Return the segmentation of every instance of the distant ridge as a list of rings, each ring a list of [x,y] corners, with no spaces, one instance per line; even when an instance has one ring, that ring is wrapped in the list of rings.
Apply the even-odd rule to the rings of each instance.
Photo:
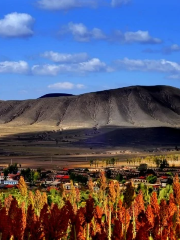
[[[27,125],[58,126],[64,128],[91,128],[95,126],[98,127],[157,127],[180,127],[180,89],[167,86],[133,86],[84,94],[75,96],[71,95],[60,94],[59,96],[50,94],[43,96],[39,99],[19,101],[0,101],[0,124],[8,124],[16,126]]]
[[[74,96],[72,94],[60,93],[49,93],[51,94],[46,94],[40,97],[41,98],[46,98],[59,97],[70,96]]]

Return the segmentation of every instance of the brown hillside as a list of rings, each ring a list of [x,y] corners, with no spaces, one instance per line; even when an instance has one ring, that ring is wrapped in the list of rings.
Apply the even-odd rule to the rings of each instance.
[[[85,94],[76,96],[67,96],[47,98],[42,98],[34,100],[14,101],[0,101],[0,124],[3,124],[19,126],[24,125],[45,125],[58,126],[64,128],[91,128],[95,126],[102,127],[110,126],[135,127],[152,127],[165,126],[180,127],[180,89],[166,86],[155,86],[151,87],[139,86],[132,86],[134,87],[129,87]]]

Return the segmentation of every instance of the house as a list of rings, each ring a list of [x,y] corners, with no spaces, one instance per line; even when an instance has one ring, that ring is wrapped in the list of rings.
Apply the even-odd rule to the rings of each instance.
[[[70,176],[68,175],[56,175],[55,178],[57,180],[59,180],[59,182],[65,182],[63,183],[70,182]]]
[[[66,190],[71,190],[71,183],[65,183],[64,185],[63,183],[63,188]]]
[[[17,185],[18,183],[18,181],[16,180],[0,180],[0,184],[7,185]]]
[[[101,172],[105,171],[105,168],[89,168],[89,170],[88,168],[89,172]]]
[[[142,177],[132,179],[134,183],[147,183],[147,181],[145,177],[141,176]]]
[[[64,183],[63,186],[64,189],[67,190],[71,190],[71,188],[72,184],[70,183]],[[78,183],[75,183],[74,186],[76,188],[80,188],[80,187]]]
[[[161,176],[159,179],[162,187],[166,187],[167,183],[168,185],[169,180],[170,179],[166,176]]]
[[[49,184],[50,186],[54,186],[55,187],[60,186],[60,184],[59,180],[56,180],[54,181]]]
[[[8,176],[4,176],[4,173],[0,173],[0,181],[3,180],[19,180],[20,176],[20,173],[14,174],[8,174]]]

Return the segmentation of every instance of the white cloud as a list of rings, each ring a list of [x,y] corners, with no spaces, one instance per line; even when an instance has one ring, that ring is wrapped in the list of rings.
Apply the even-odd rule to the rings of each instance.
[[[179,80],[180,80],[180,74],[176,74],[168,76],[168,79]]]
[[[66,35],[70,34],[76,41],[83,42],[87,42],[93,40],[102,40],[114,42],[125,43],[131,43],[152,44],[157,44],[162,43],[162,40],[158,38],[155,38],[150,35],[148,31],[145,31],[139,30],[135,32],[130,31],[126,32],[123,33],[123,32],[119,30],[115,30],[114,33],[110,34],[109,35],[104,33],[101,29],[97,28],[89,29],[82,23],[76,23],[70,22],[69,24],[61,28],[60,33],[60,35]]]
[[[171,50],[175,51],[179,51],[180,50],[180,46],[176,44],[174,44],[170,46]]]
[[[132,59],[125,58],[121,60],[117,60],[115,63],[116,66],[116,70],[123,70],[123,69],[131,71],[135,71],[154,72],[158,72],[170,74],[168,77],[169,78],[173,78],[173,79],[177,78],[177,75],[180,75],[180,64],[175,62],[164,60],[166,59],[156,60],[152,60],[144,59],[146,60]]]
[[[32,71],[33,75],[50,75],[54,76],[58,75],[58,74],[60,71],[60,66],[58,65],[54,65],[46,64],[44,65],[35,65],[32,67]],[[62,65],[61,70],[63,67]]]
[[[50,75],[55,76],[62,73],[72,73],[81,74],[97,72],[108,72],[112,70],[103,62],[101,62],[98,58],[94,58],[87,61],[82,62],[78,63],[66,64],[54,64],[38,65],[34,65],[32,68],[32,73],[35,75]]]
[[[163,48],[162,52],[165,54],[170,54],[174,52],[179,52],[180,50],[180,46],[178,44],[174,44],[168,47]]]
[[[39,7],[48,10],[65,10],[65,11],[76,8],[89,7],[96,7],[97,5],[97,1],[93,0],[39,0],[38,3]]]
[[[57,89],[55,90],[62,89],[70,89],[68,90],[76,88],[78,89],[81,89],[85,87],[83,84],[74,84],[70,82],[58,82],[60,83],[56,83],[48,86],[48,88],[53,89]]]
[[[125,5],[131,2],[131,0],[107,0],[110,2],[108,3],[103,0],[37,0],[37,3],[39,7],[46,10],[63,11],[67,11],[72,9],[88,7],[89,8],[95,8],[99,6],[103,6],[104,5],[114,7],[120,7],[123,5]]]
[[[125,5],[131,2],[131,0],[112,0],[111,2],[111,6],[114,7],[119,7],[123,5]]]
[[[42,54],[42,57],[44,57],[54,62],[61,63],[75,63],[85,61],[89,58],[87,53],[68,54],[66,53],[59,53],[51,51],[47,51]]]
[[[27,62],[23,61],[14,62],[10,61],[3,61],[5,62],[0,62],[0,73],[7,73],[22,74],[27,74],[29,71],[29,67]]]
[[[134,42],[145,44],[158,44],[162,42],[162,40],[157,38],[153,38],[152,35],[151,37],[148,31],[143,31],[139,30],[135,32],[128,32],[122,33],[122,32],[118,30],[116,31],[115,32],[115,40],[118,41],[126,43],[136,43]]]
[[[103,62],[101,62],[98,58],[94,58],[86,62],[83,62],[78,65],[78,71],[83,72],[94,72],[109,71],[107,65]]]
[[[15,37],[28,37],[33,35],[33,31],[32,28],[34,23],[34,19],[28,14],[24,13],[19,13],[15,12],[10,14],[5,15],[3,19],[0,19],[0,36],[5,37],[10,37],[8,38]]]
[[[101,29],[95,28],[91,29],[93,30],[88,30],[88,29],[84,24],[80,23],[76,23],[70,22],[68,25],[63,27],[60,32],[61,35],[70,34],[72,34],[73,38],[77,41],[83,42],[87,42],[94,39],[94,40],[98,40],[105,39],[106,37],[106,36]]]

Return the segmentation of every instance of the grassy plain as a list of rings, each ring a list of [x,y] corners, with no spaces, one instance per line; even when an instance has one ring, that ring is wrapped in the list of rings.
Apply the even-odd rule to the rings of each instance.
[[[179,145],[177,131],[166,129],[157,129],[155,134],[154,130],[140,129],[118,129],[110,128],[94,130],[95,129],[88,129],[72,130],[66,129],[62,130],[56,127],[46,126],[28,126],[21,127],[0,125],[0,166],[4,166],[12,162],[10,161],[19,163],[23,167],[41,168],[74,167],[89,167],[90,160],[99,160],[99,166],[105,166],[105,159],[113,157],[117,157],[117,165],[123,165],[127,164],[127,160],[135,157],[151,155],[172,154],[176,154],[175,145]],[[160,139],[154,140],[154,136],[158,135],[158,130],[162,136],[163,134],[168,135],[165,142]],[[169,134],[169,130],[173,135]],[[175,162],[176,165],[180,163]]]

